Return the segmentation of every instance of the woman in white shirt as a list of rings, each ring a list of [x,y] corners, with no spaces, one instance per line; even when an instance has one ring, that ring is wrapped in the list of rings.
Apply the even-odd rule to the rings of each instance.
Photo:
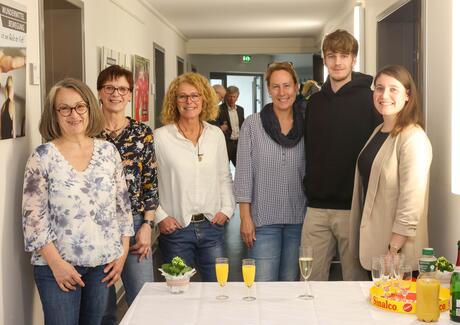
[[[97,101],[88,86],[81,81],[69,78],[59,82],[50,90],[40,122],[40,133],[47,142],[37,147],[27,162],[24,179],[23,200],[23,223],[25,250],[31,252],[35,279],[42,303],[46,325],[78,324],[100,324],[107,304],[108,288],[118,280],[128,253],[129,237],[133,235],[132,214],[121,159],[115,146],[105,141],[94,138],[102,131],[103,119]]]
[[[176,78],[170,85],[163,103],[162,120],[164,126],[156,130],[154,139],[158,173],[158,186],[160,202],[155,219],[160,229],[160,246],[165,262],[170,262],[173,257],[179,256],[199,270],[203,281],[216,281],[214,266],[216,257],[224,256],[224,225],[234,212],[235,204],[224,135],[219,128],[206,122],[214,119],[218,116],[217,98],[207,79],[196,73],[187,73]]]

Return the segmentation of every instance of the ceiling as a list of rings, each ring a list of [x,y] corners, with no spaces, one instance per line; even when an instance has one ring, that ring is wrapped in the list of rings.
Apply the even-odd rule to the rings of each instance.
[[[328,21],[344,11],[347,1],[341,0],[203,0],[147,0],[154,8],[189,39],[200,38],[266,38],[289,37],[318,37]]]

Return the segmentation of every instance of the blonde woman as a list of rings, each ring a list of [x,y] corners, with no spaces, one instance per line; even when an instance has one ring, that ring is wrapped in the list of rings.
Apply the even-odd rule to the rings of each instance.
[[[224,226],[234,212],[235,204],[224,135],[218,127],[206,122],[215,120],[218,114],[217,98],[207,79],[196,73],[187,73],[178,77],[170,84],[163,103],[162,120],[165,125],[154,132],[155,151],[158,165],[158,184],[160,203],[156,213],[155,221],[160,225],[160,246],[165,262],[170,262],[174,256],[180,256],[189,264],[194,265],[200,272],[203,281],[216,281],[214,265],[216,257],[224,256]]]

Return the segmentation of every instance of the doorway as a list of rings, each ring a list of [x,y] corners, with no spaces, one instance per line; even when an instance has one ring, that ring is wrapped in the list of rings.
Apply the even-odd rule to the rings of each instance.
[[[41,63],[41,71],[45,71],[44,76],[45,80],[42,80],[42,90],[43,94],[47,94],[52,86],[58,81],[64,78],[70,77],[85,81],[84,58],[84,28],[83,17],[84,3],[79,0],[42,0],[43,16],[42,22],[43,26],[41,37],[41,49],[44,59]]]
[[[235,86],[239,88],[240,93],[237,104],[243,107],[244,109],[245,118],[253,113],[260,112],[264,105],[263,98],[263,74],[243,74],[210,72],[210,81],[211,85],[220,84],[226,88],[229,86]]]
[[[155,91],[154,122],[154,128],[158,128],[162,126],[161,119],[161,114],[163,99],[165,92],[165,50],[159,45],[154,43],[154,63],[155,87]]]
[[[421,32],[422,34],[421,11],[422,5],[420,0],[405,0],[397,3],[391,8],[383,13],[378,17],[377,30],[377,69],[380,69],[387,65],[394,64],[402,65],[411,73],[419,91],[423,90],[422,62],[421,53],[422,43]]]

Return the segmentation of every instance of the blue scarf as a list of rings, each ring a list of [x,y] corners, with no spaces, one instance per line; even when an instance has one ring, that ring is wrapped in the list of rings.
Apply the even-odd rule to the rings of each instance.
[[[293,119],[294,121],[293,126],[287,135],[282,134],[280,125],[277,117],[274,112],[272,103],[265,105],[260,114],[262,125],[266,133],[277,143],[284,147],[290,148],[295,146],[299,142],[303,136],[303,128],[304,124],[303,115],[300,108],[294,103],[293,110]]]

